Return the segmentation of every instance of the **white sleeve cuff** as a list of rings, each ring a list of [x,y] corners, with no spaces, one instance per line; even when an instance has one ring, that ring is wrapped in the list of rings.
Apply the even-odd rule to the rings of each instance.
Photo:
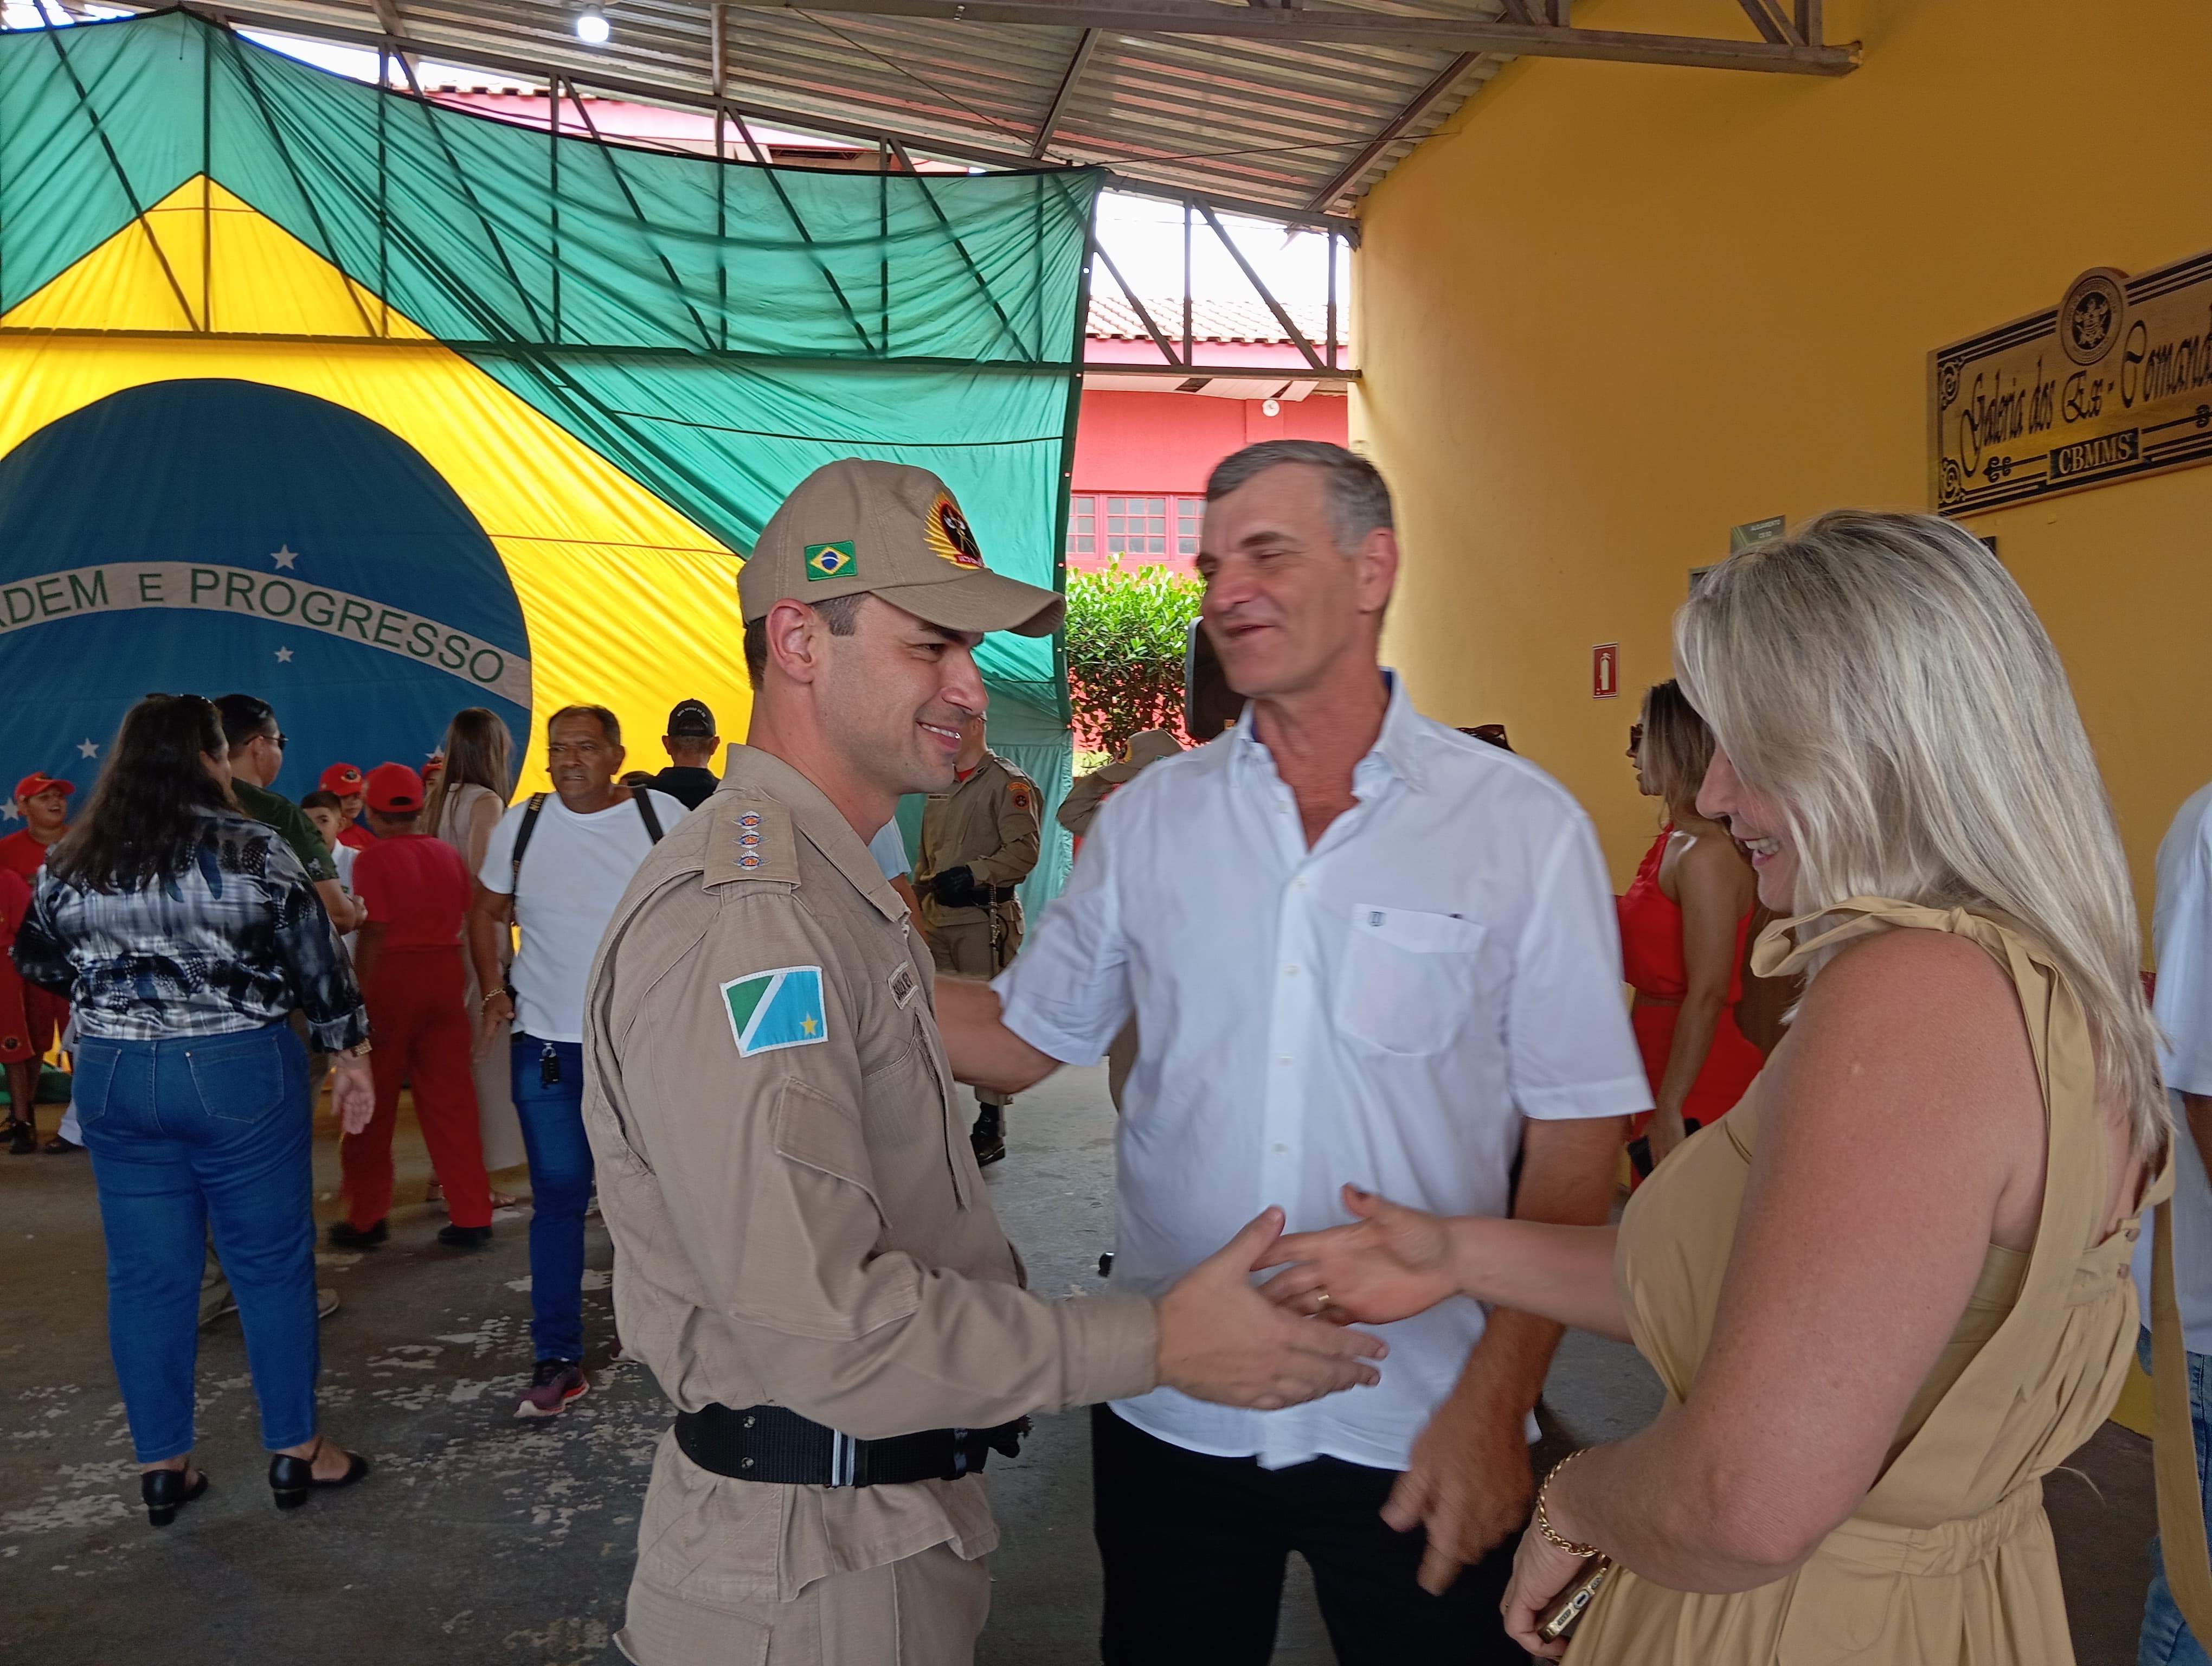
[[[1534,1120],[1572,1120],[1632,1115],[1654,1108],[1653,1093],[1640,1074],[1603,1082],[1568,1085],[1534,1091],[1516,1091],[1515,1102],[1523,1116]]]
[[[1001,1000],[1001,1022],[1023,1042],[1066,1065],[1091,1065],[1104,1056],[1105,1043],[1093,1041],[1065,1025],[1051,1023],[1039,1009],[1042,1002],[1024,999],[1017,983],[1014,969],[1009,969],[994,980],[992,986]]]

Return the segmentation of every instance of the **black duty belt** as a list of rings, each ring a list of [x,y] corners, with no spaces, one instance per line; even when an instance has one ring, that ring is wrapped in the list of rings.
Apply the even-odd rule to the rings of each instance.
[[[678,1447],[698,1467],[729,1478],[775,1484],[835,1487],[905,1484],[930,1480],[950,1480],[982,1470],[992,1450],[1013,1457],[1031,1426],[1027,1418],[986,1429],[938,1429],[877,1440],[857,1440],[781,1407],[763,1405],[737,1409],[712,1403],[696,1412],[678,1414],[673,1428]]]
[[[945,906],[978,907],[1001,904],[1017,900],[1019,892],[1016,886],[988,886],[978,885],[972,888],[972,896],[977,900],[956,905],[949,904]],[[926,894],[933,882],[930,879],[920,881],[921,891]]]

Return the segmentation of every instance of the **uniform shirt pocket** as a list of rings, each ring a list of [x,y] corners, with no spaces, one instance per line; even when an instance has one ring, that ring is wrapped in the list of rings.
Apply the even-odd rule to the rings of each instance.
[[[1433,1053],[1452,1044],[1466,1025],[1475,998],[1477,957],[1487,930],[1483,925],[1455,915],[1355,903],[1334,990],[1334,1018],[1340,1031],[1388,1053],[1410,1056]]]

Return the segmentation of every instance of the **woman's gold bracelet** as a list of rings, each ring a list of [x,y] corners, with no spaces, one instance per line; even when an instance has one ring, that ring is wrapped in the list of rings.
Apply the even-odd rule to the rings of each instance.
[[[1600,1554],[1596,1545],[1577,1543],[1564,1536],[1553,1527],[1548,1517],[1547,1505],[1549,1487],[1559,1474],[1587,1449],[1581,1449],[1562,1459],[1547,1473],[1538,1491],[1534,1514],[1534,1524],[1543,1538],[1553,1546],[1576,1557],[1586,1560]]]

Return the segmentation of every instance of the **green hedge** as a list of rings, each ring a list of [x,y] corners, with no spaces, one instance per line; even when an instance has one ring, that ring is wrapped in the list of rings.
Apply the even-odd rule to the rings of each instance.
[[[1116,561],[1099,573],[1067,573],[1066,655],[1075,743],[1079,748],[1117,752],[1131,735],[1143,729],[1164,727],[1182,736],[1184,655],[1188,625],[1198,615],[1204,587],[1197,579],[1156,564],[1124,570]]]

